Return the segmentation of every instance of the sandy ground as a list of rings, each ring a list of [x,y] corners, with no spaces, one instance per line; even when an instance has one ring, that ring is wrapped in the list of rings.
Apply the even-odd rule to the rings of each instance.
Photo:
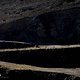
[[[49,72],[56,73],[54,72],[58,73],[62,73],[70,75],[73,75],[77,77],[80,77],[80,68],[67,69],[65,68],[46,68],[33,66],[27,65],[23,65],[12,63],[11,63],[0,61],[0,68],[3,68],[9,70],[27,70],[38,71],[45,72]]]
[[[17,48],[9,49],[11,48],[5,49],[0,49],[0,52],[4,52],[9,51],[7,52],[16,51],[22,51],[33,50],[46,49],[44,50],[51,49],[61,49],[74,48],[80,48],[80,45],[78,44],[76,45],[45,45],[47,46],[43,45],[38,45],[38,48],[36,45],[32,47],[22,48]],[[18,41],[18,43],[19,43],[19,42]]]

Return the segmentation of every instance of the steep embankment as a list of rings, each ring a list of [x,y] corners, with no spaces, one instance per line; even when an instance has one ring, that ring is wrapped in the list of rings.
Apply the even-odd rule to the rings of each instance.
[[[21,19],[25,17],[30,17],[39,15],[45,13],[50,12],[56,10],[62,10],[71,8],[76,7],[80,7],[80,1],[78,0],[73,1],[75,0],[71,1],[73,0],[71,0],[69,3],[68,0],[12,0],[4,1],[6,0],[1,0],[0,7],[0,24],[6,23],[16,20]]]

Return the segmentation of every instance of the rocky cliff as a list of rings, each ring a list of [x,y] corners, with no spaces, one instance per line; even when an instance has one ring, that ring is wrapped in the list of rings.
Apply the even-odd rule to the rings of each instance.
[[[0,5],[0,24],[9,22],[19,19],[26,17],[36,16],[44,13],[50,12],[56,10],[61,10],[68,9],[74,7],[79,7],[80,5],[80,1],[78,0],[8,0],[4,1],[6,0],[1,0]]]
[[[5,0],[1,0],[0,3],[0,79],[3,80],[18,80],[22,78],[24,80],[28,79],[29,80],[80,80],[80,63],[79,61],[80,45],[80,0]]]
[[[53,11],[39,15],[39,16],[30,17],[26,17],[12,22],[3,24],[0,25],[0,39],[3,40],[15,41],[19,41],[36,44],[76,44],[80,43],[80,37],[79,39],[80,33],[80,8],[78,7],[73,8],[64,10]]]

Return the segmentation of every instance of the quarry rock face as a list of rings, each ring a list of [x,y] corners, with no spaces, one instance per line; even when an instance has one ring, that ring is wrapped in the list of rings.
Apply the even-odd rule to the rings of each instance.
[[[61,10],[68,9],[74,7],[79,7],[80,3],[79,5],[80,1],[78,0],[8,0],[4,1],[6,0],[1,0],[0,7],[0,24],[11,22],[15,20],[16,20],[26,17],[30,17],[37,16],[44,13],[50,12],[54,10]]]
[[[1,0],[0,3],[0,79],[3,80],[18,80],[22,78],[24,80],[28,79],[29,80],[80,80],[80,61],[79,63],[80,43],[80,0],[5,0]]]
[[[80,35],[80,26],[79,28],[80,22],[80,8],[78,7],[74,8],[73,8],[65,10],[54,11],[42,14],[36,17],[27,17],[14,21],[10,23],[1,24],[0,27],[0,39],[3,40],[18,41],[23,41],[28,43],[29,42],[35,44],[78,44],[80,41],[79,37]]]

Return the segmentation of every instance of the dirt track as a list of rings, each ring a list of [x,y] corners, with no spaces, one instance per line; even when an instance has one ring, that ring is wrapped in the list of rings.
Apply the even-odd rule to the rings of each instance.
[[[71,69],[61,68],[44,68],[32,66],[27,65],[23,65],[11,63],[0,61],[0,64],[1,68],[7,69],[10,70],[28,70],[35,71],[48,72],[58,73],[62,73],[70,75],[74,75],[75,76],[80,77],[80,68]]]
[[[59,74],[66,74],[66,75],[71,75],[76,77],[80,77],[80,68],[77,68],[73,66],[73,68],[70,67],[70,68],[65,68],[65,67],[59,68],[58,67],[56,68],[54,67],[54,64],[53,67],[37,66],[37,62],[35,66],[32,63],[29,65],[28,64],[24,63],[23,58],[21,59],[18,57],[21,56],[24,57],[24,59],[26,59],[25,62],[28,61],[29,62],[29,60],[27,60],[28,57],[29,57],[29,59],[32,59],[33,61],[36,61],[36,57],[38,57],[41,56],[42,54],[44,54],[45,59],[44,60],[48,58],[49,63],[51,62],[49,59],[51,58],[52,55],[58,54],[58,55],[56,55],[56,57],[60,56],[60,55],[65,56],[65,55],[63,55],[63,53],[65,54],[68,54],[68,55],[66,55],[68,57],[69,56],[70,57],[69,55],[69,52],[71,52],[73,50],[73,52],[78,50],[76,48],[78,48],[79,49],[80,48],[80,45],[70,45],[68,46],[68,45],[63,45],[62,47],[61,45],[50,45],[49,47],[47,44],[46,46],[43,45],[42,47],[41,45],[37,46],[36,45],[32,47],[22,48],[20,49],[20,48],[17,48],[17,49],[16,48],[15,49],[13,48],[11,49],[9,48],[9,49],[0,49],[0,59],[1,61],[0,61],[0,69],[2,72],[1,72],[1,75],[3,75],[3,73],[8,76],[9,74],[19,74],[21,71],[23,75],[25,73],[27,75],[27,73],[25,73],[25,71],[28,72],[28,71],[32,71],[33,74],[34,72],[42,72],[37,74],[43,74],[45,72],[45,73],[57,73],[58,74],[59,73]],[[21,61],[22,60],[23,63],[21,63],[19,64],[19,62],[17,60],[19,58],[19,61]],[[72,59],[72,61],[74,59],[74,56],[78,58],[78,57],[73,54],[74,55]],[[11,42],[10,40],[9,43],[17,43],[17,42]],[[26,44],[21,42],[20,43],[18,42],[20,44],[22,45],[22,44]],[[12,60],[12,58],[10,56],[11,55],[13,58],[16,58]],[[7,59],[11,59],[8,62]],[[54,62],[53,64],[56,62],[53,60],[52,62]],[[5,41],[0,41],[4,43]],[[39,59],[42,60],[42,58],[41,57]],[[50,54],[49,57],[48,57],[48,54]],[[53,59],[54,59],[55,56],[53,56]],[[60,58],[60,59],[62,59],[61,57],[58,58],[58,59]],[[45,64],[48,64],[48,63],[45,62]],[[16,73],[17,70],[19,73]],[[48,53],[48,52],[52,52],[52,53]],[[24,56],[21,55],[25,54]],[[34,54],[36,57],[34,57]],[[32,58],[32,55],[34,58]],[[49,64],[49,65],[52,65],[52,64]],[[10,47],[9,45],[8,47]],[[70,49],[72,50],[70,51]],[[65,57],[63,59],[65,59]],[[14,63],[13,61],[15,61]],[[57,62],[57,64],[59,63]],[[37,50],[40,50],[40,51]],[[52,51],[49,51],[52,50]],[[6,41],[6,42],[8,42]],[[69,49],[69,48],[71,48]],[[46,50],[44,51],[44,50]],[[45,52],[45,51],[47,51]],[[66,51],[64,52],[64,51]],[[41,52],[39,53],[39,52]],[[65,53],[65,52],[67,52]],[[14,55],[16,55],[14,56]],[[27,56],[27,55],[29,55]],[[34,59],[35,58],[35,60]],[[37,61],[39,61],[37,60]],[[59,60],[59,61],[61,61]],[[65,64],[63,63],[63,64]],[[74,63],[74,64],[76,64]],[[6,73],[8,73],[6,74]],[[5,78],[5,76],[4,77]],[[68,50],[69,49],[69,50]],[[62,51],[61,50],[62,50]],[[42,52],[43,51],[43,52]],[[59,53],[60,52],[60,53]],[[63,53],[62,52],[63,52]],[[27,54],[27,55],[26,55]],[[36,55],[35,54],[36,54]],[[25,56],[25,57],[24,56]],[[43,57],[43,56],[42,56]],[[44,61],[43,61],[44,62]],[[39,63],[39,62],[38,62]],[[41,62],[40,62],[41,63]],[[35,63],[34,64],[35,64]],[[61,63],[60,63],[61,64]],[[79,67],[79,66],[78,66]],[[35,74],[36,75],[36,74]],[[11,75],[12,76],[12,75]],[[18,76],[19,77],[19,76]],[[7,78],[7,77],[6,78]]]

